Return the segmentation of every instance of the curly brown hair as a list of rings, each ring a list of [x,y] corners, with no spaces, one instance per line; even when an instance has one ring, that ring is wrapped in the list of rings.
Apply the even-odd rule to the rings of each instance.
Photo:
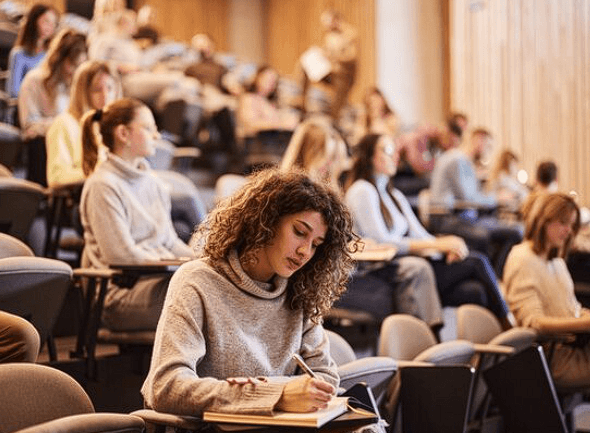
[[[197,230],[197,238],[203,241],[203,254],[211,259],[213,264],[218,260],[226,260],[231,250],[236,249],[242,263],[252,263],[258,250],[270,244],[275,236],[282,217],[309,210],[316,211],[322,215],[328,229],[324,241],[317,249],[313,257],[299,270],[289,278],[287,294],[291,308],[300,309],[315,323],[320,323],[322,318],[345,290],[353,268],[351,254],[358,249],[358,237],[353,233],[351,215],[336,193],[328,186],[312,180],[304,173],[296,170],[284,171],[269,169],[252,174],[248,182],[235,194],[219,203]]]

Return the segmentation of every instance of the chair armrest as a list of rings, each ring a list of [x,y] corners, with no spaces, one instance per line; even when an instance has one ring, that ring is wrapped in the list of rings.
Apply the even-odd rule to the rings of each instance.
[[[195,147],[178,147],[174,150],[173,155],[172,155],[174,159],[185,158],[193,158],[195,159],[200,157],[202,152],[201,151],[201,150]]]
[[[143,409],[132,412],[131,415],[139,417],[144,421],[146,425],[151,425],[172,427],[176,429],[180,429],[192,431],[197,431],[207,425],[203,420],[197,417],[187,416],[183,416],[172,414],[158,412],[150,409]]]
[[[83,277],[90,278],[103,278],[109,279],[116,275],[120,274],[120,271],[115,269],[106,269],[84,268],[77,268],[73,270],[74,277],[79,278]]]
[[[390,357],[375,356],[371,357],[362,358],[349,362],[338,367],[338,373],[340,377],[342,387],[348,388],[358,382],[364,382],[373,388],[380,383],[394,376],[398,368],[398,362]]]
[[[134,432],[141,433],[145,430],[145,424],[141,417],[126,414],[106,413],[92,413],[88,414],[75,415],[61,418],[33,426],[18,431],[18,433],[94,433],[98,432],[103,433],[111,433],[122,432],[130,433]]]
[[[420,361],[408,360],[397,360],[398,370],[407,367],[425,367],[434,366],[435,364],[431,362]]]
[[[480,353],[498,355],[511,355],[515,353],[515,349],[513,347],[494,344],[474,344],[474,346],[476,353]]]

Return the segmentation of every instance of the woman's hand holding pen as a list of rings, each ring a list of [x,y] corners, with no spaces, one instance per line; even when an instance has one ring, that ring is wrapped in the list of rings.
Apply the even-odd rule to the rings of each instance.
[[[330,384],[320,379],[312,377],[308,375],[303,375],[295,378],[287,383],[280,398],[275,407],[278,410],[289,412],[312,412],[326,407],[335,392],[335,388]]]

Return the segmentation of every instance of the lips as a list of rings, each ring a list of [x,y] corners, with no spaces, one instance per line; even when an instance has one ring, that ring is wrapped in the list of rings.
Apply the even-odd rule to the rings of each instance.
[[[287,258],[288,264],[289,262],[289,267],[295,270],[299,269],[301,266],[301,262],[291,258]]]

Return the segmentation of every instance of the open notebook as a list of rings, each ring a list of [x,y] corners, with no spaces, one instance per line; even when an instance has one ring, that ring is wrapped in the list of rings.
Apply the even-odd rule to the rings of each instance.
[[[342,414],[348,411],[348,407],[347,402],[349,398],[343,397],[336,397],[332,399],[327,408],[313,412],[305,413],[281,412],[276,412],[272,415],[258,415],[236,414],[213,412],[204,412],[203,417],[204,421],[209,422],[250,424],[257,425],[277,425],[303,427],[311,427],[318,428]]]

